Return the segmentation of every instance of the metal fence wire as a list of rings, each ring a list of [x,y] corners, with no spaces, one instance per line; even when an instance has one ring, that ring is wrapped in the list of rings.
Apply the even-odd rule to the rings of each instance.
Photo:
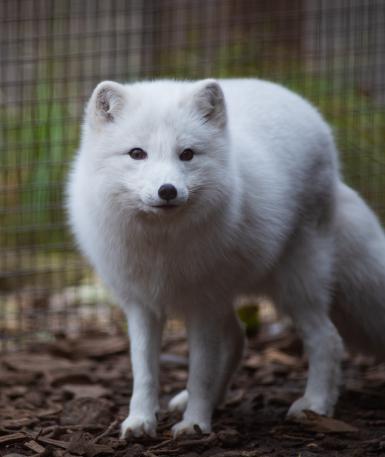
[[[233,0],[0,0],[0,225],[0,348],[11,347],[35,339],[48,339],[64,333],[73,335],[98,327],[110,332],[119,331],[119,322],[109,304],[110,300],[98,280],[77,254],[66,226],[63,205],[63,186],[69,163],[77,147],[84,103],[97,83],[105,79],[127,81],[145,78],[188,78],[248,76],[264,78],[285,84],[313,101],[332,125],[339,145],[345,178],[361,192],[379,214],[385,217],[385,2],[381,0]]]

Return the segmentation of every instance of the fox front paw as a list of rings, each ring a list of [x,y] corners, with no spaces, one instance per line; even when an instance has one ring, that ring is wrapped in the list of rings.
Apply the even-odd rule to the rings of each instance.
[[[303,396],[295,401],[291,406],[287,414],[287,418],[300,420],[302,419],[306,419],[306,415],[304,411],[309,410],[321,415],[332,416],[333,414],[333,406],[328,404],[328,402],[321,399],[313,399]]]
[[[172,433],[174,438],[175,438],[181,435],[195,435],[201,433],[199,432],[206,433],[211,433],[211,427],[210,423],[208,423],[201,421],[185,420],[185,419],[175,424],[172,428]]]
[[[137,438],[140,437],[145,436],[156,437],[156,429],[157,423],[155,417],[146,417],[133,415],[129,415],[123,422],[121,425],[121,439],[133,437]]]
[[[176,412],[183,413],[185,410],[187,406],[188,398],[188,392],[187,390],[183,390],[176,395],[169,401],[168,406],[168,410],[171,412]]]

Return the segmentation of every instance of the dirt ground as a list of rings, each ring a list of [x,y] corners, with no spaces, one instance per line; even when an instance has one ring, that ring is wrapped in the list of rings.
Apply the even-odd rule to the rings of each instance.
[[[385,456],[385,365],[375,364],[370,358],[358,357],[346,359],[344,363],[345,382],[334,420],[309,413],[305,423],[285,422],[285,414],[291,402],[299,396],[304,386],[306,364],[302,358],[300,345],[291,332],[287,331],[275,337],[268,337],[264,331],[250,340],[242,366],[234,379],[233,388],[226,406],[215,413],[212,433],[194,438],[184,437],[172,440],[169,427],[179,418],[161,412],[157,439],[119,440],[119,423],[127,414],[131,385],[127,344],[125,338],[95,335],[79,340],[60,339],[51,344],[32,348],[27,352],[0,355],[0,456],[16,457],[25,456],[87,456],[149,457],[172,456],[196,457],[201,456],[248,457],[260,456],[307,457],[316,455],[337,456]],[[161,403],[164,410],[168,399],[186,385],[187,349],[183,333],[166,337],[161,362]]]

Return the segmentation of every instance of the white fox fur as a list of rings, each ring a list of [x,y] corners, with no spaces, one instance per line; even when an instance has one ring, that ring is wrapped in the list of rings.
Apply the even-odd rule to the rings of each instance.
[[[291,406],[289,415],[300,416],[306,408],[322,414],[332,414],[338,395],[343,347],[336,325],[351,343],[383,355],[385,346],[385,237],[377,219],[361,198],[341,181],[336,149],[330,129],[316,110],[299,96],[276,84],[253,79],[183,82],[166,80],[123,85],[107,81],[97,86],[87,106],[81,142],[68,183],[68,208],[70,222],[80,247],[109,287],[127,314],[134,382],[129,414],[122,426],[122,435],[155,435],[158,404],[158,373],[160,342],[163,323],[169,313],[176,313],[185,319],[190,347],[190,367],[187,388],[170,402],[170,408],[184,411],[183,419],[173,427],[173,434],[194,433],[197,424],[204,433],[210,431],[212,411],[225,395],[231,376],[238,364],[243,351],[243,332],[233,308],[234,298],[243,292],[269,296],[281,310],[290,316],[303,340],[309,359],[309,375],[304,395]],[[172,184],[177,193],[170,210],[157,191],[164,184]],[[146,155],[135,161],[128,153],[138,147]],[[181,160],[181,154],[186,148],[195,152],[191,160]]]

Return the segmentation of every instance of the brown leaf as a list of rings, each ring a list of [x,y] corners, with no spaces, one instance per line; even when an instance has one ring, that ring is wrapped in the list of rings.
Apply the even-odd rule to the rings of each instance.
[[[58,342],[53,345],[51,349],[52,350],[68,357],[75,357],[77,358],[82,357],[101,358],[115,354],[123,353],[128,351],[128,343],[127,339],[120,337],[99,336],[99,337],[76,339],[78,340],[65,340],[62,342]]]
[[[308,410],[304,411],[306,418],[299,421],[303,423],[312,430],[319,433],[352,433],[360,431],[355,427],[347,423],[337,419],[320,415],[312,411]]]
[[[92,375],[89,371],[82,368],[72,367],[71,368],[58,371],[54,373],[50,373],[47,377],[49,382],[53,387],[57,387],[66,384],[75,384],[92,383],[94,380]]]
[[[290,367],[296,367],[300,366],[301,362],[299,358],[289,355],[277,349],[272,348],[268,348],[264,353],[264,356],[268,362],[276,363],[284,365]]]
[[[256,369],[260,368],[263,364],[263,362],[262,357],[258,354],[251,354],[245,361],[243,365],[247,368],[252,369]]]
[[[109,395],[110,391],[104,387],[98,384],[94,385],[74,384],[66,384],[62,386],[64,391],[72,394],[76,398],[88,397],[93,398],[98,398]]]
[[[38,354],[24,353],[20,352],[19,354],[12,354],[3,358],[3,361],[6,365],[14,370],[22,372],[43,373],[57,370],[61,368],[70,368],[73,366],[73,362],[60,358],[51,356],[47,354]]]
[[[187,379],[188,374],[187,374],[186,370],[178,369],[174,369],[170,374],[174,380],[175,379],[177,381],[181,381],[185,382]]]

